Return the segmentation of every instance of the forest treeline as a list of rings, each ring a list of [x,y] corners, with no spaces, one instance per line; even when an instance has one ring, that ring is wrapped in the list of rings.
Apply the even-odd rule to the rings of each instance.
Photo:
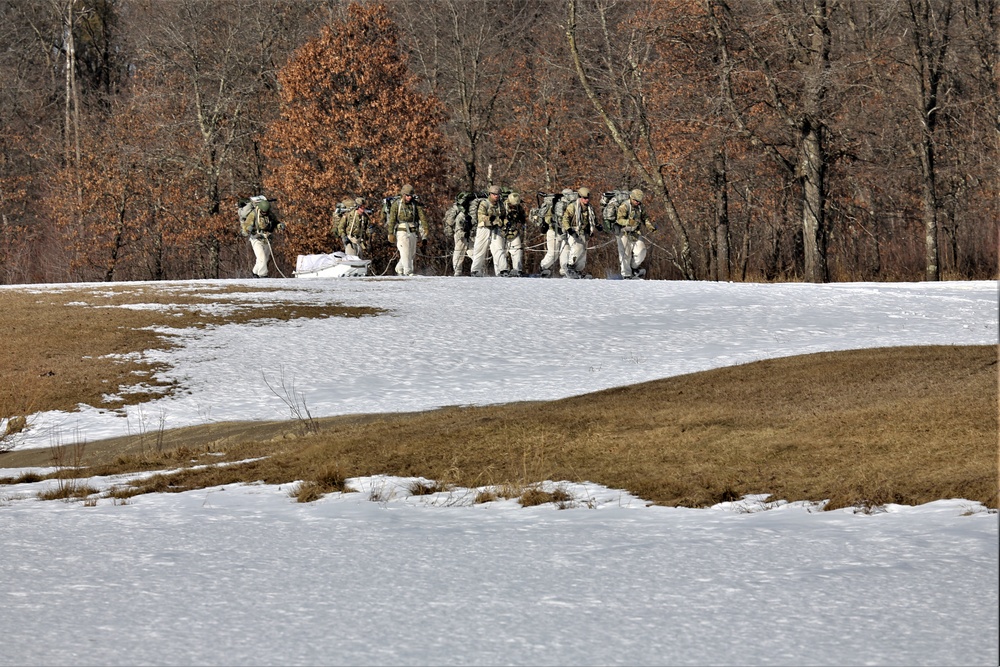
[[[289,276],[297,255],[341,250],[330,220],[335,203],[359,195],[376,202],[412,182],[433,224],[430,244],[416,265],[440,276],[449,273],[451,245],[440,221],[458,193],[498,184],[520,191],[530,207],[541,193],[585,186],[596,192],[641,187],[654,223],[648,277],[661,279],[841,281],[995,279],[1000,235],[1000,0],[395,0],[351,3],[340,0],[0,0],[4,49],[0,53],[0,283],[247,277],[251,262],[235,216],[237,201],[260,192],[273,198],[287,230],[274,239],[279,267]],[[610,238],[597,235],[588,268],[597,275],[618,265]],[[386,269],[394,250],[378,232],[371,249],[377,274]],[[526,263],[533,270],[542,254],[533,252]],[[542,237],[529,228],[529,247]]]

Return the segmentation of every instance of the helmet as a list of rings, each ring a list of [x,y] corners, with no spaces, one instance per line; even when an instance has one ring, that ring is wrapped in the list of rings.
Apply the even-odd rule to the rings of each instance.
[[[642,202],[644,194],[641,189],[633,189],[630,193],[630,198],[638,202]]]
[[[584,198],[589,198],[590,194],[590,192],[589,188],[585,187],[581,187],[578,191],[578,196]]]
[[[491,185],[489,188],[489,194],[501,194],[501,189],[499,185]]]
[[[256,207],[262,212],[267,213],[270,208],[270,202],[265,199],[256,204]]]
[[[364,198],[362,197],[359,197],[355,198],[354,203],[356,206],[360,206],[364,204],[365,202]]]
[[[508,194],[507,200],[508,204],[513,205],[518,205],[521,199],[519,194],[515,192]]]
[[[400,193],[402,195],[413,195],[414,189],[412,185],[408,184],[402,186]]]

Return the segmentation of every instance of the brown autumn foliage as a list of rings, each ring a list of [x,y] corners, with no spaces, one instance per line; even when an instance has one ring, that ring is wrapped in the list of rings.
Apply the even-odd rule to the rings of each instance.
[[[830,280],[984,279],[996,277],[999,226],[1000,72],[1000,5],[980,0],[922,0],[885,4],[860,0],[726,3],[719,0],[573,0],[578,64],[567,41],[567,1],[400,0],[383,4],[273,0],[77,0],[67,2],[5,3],[0,7],[0,77],[0,282],[247,276],[247,247],[236,232],[235,203],[252,194],[274,194],[292,229],[274,240],[286,276],[297,252],[339,250],[339,241],[327,234],[330,206],[352,194],[384,197],[412,179],[435,223],[430,255],[447,254],[440,215],[460,190],[485,188],[487,176],[526,195],[587,184],[598,191],[637,185],[647,190],[649,210],[661,229],[651,239],[648,278],[816,280],[818,255]],[[616,261],[603,247],[592,258],[597,276]],[[384,263],[391,251],[384,244],[374,249]],[[445,264],[424,260],[426,267],[442,273]]]
[[[323,28],[320,35],[299,48],[279,75],[281,116],[270,125],[264,143],[273,168],[265,184],[278,196],[283,217],[288,226],[288,254],[331,252],[337,238],[331,229],[332,204],[347,197],[364,196],[374,201],[397,193],[403,184],[412,183],[423,201],[432,200],[439,192],[445,148],[439,129],[444,114],[437,100],[419,93],[400,50],[398,32],[385,5],[350,5],[347,17]]]

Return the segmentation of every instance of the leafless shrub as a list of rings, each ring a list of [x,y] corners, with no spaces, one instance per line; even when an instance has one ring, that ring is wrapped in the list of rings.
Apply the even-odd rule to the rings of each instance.
[[[306,433],[314,433],[319,431],[319,424],[311,414],[306,403],[305,396],[302,392],[296,392],[294,381],[287,381],[283,367],[280,371],[280,378],[277,386],[272,385],[262,370],[263,381],[269,390],[287,406],[292,417],[303,425]]]
[[[89,486],[81,483],[78,476],[81,468],[86,447],[84,440],[70,445],[52,444],[49,449],[53,464],[57,469],[56,475],[57,486],[53,489],[39,493],[39,498],[44,500],[78,498],[85,497],[91,493],[96,493],[96,490]]]

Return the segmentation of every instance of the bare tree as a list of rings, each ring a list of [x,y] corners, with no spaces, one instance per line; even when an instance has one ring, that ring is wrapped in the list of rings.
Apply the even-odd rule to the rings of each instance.
[[[925,239],[925,279],[931,281],[940,280],[940,256],[938,240],[940,200],[938,190],[936,136],[941,108],[941,88],[945,76],[948,51],[951,45],[951,33],[954,10],[952,0],[907,0],[902,11],[912,55],[908,62],[914,82],[915,104],[919,119],[919,137],[915,143],[920,164],[922,216]]]
[[[649,123],[650,115],[647,111],[641,81],[643,63],[635,57],[628,64],[630,76],[616,81],[624,86],[631,83],[633,87],[624,89],[613,82],[608,84],[612,91],[612,103],[620,110],[623,101],[635,106],[636,120],[636,137],[630,136],[623,130],[620,113],[615,117],[595,89],[589,67],[584,63],[578,41],[577,0],[567,0],[566,34],[574,67],[587,97],[602,120],[628,163],[640,177],[647,188],[660,196],[668,218],[681,244],[674,263],[686,279],[696,279],[689,233],[674,204],[670,188],[663,175],[664,165],[658,158],[658,152],[652,138],[653,133]],[[600,0],[595,9],[606,47],[610,47],[611,40],[607,30],[609,6]],[[639,156],[640,145],[647,158],[643,160]],[[606,66],[615,59],[610,54],[605,61]]]
[[[409,1],[391,5],[392,9],[401,13],[401,25],[405,26],[404,39],[411,52],[411,68],[418,73],[431,94],[441,100],[450,113],[448,126],[463,168],[463,189],[474,190],[483,183],[482,172],[492,152],[492,134],[497,128],[498,113],[508,102],[504,96],[511,83],[511,73],[517,58],[524,53],[522,35],[531,30],[541,11],[537,4],[523,0],[495,0],[489,3],[478,0],[436,0],[435,2]]]

